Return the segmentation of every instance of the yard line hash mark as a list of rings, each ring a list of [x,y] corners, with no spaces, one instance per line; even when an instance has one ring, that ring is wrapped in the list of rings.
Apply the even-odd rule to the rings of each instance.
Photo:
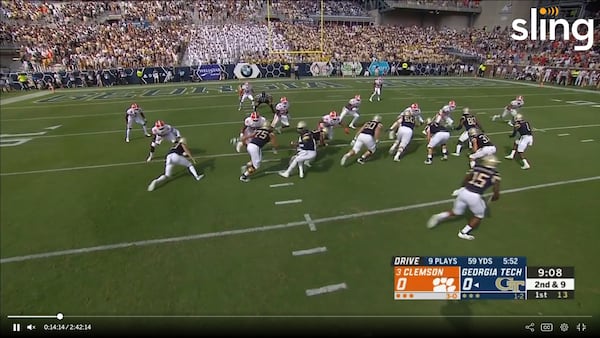
[[[314,222],[310,216],[309,214],[304,214],[304,217],[306,221],[309,226],[309,229],[312,231],[317,231],[316,226]]]
[[[302,201],[302,199],[295,199],[293,200],[275,201],[274,204],[277,205],[283,205],[290,204],[301,203]]]
[[[328,285],[319,288],[311,289],[307,289],[306,291],[306,295],[309,296],[319,295],[321,294],[333,292],[341,290],[346,289],[348,288],[346,283],[344,281],[344,283]]]
[[[586,139],[579,141],[585,143],[589,142],[593,142],[595,140],[593,139]]]
[[[96,165],[60,168],[35,170],[27,171],[0,173],[0,176],[8,176],[32,174],[49,173],[68,171],[89,169],[93,169],[134,165],[145,164],[148,162],[142,161],[137,161],[135,162],[113,163]],[[544,128],[545,131],[556,130],[585,128],[600,127],[600,124],[590,124],[586,125],[580,125]],[[239,153],[230,153],[196,156],[195,159],[208,158],[206,159],[214,158],[240,156],[248,156],[244,153]],[[506,132],[497,132],[487,133],[487,135],[495,135],[510,134],[507,130]],[[336,144],[329,147],[347,147],[349,144]],[[264,174],[274,174],[280,171],[265,171]],[[383,140],[379,143],[390,143],[394,141]],[[411,140],[425,140],[425,138],[414,138]],[[164,160],[155,160],[151,162],[164,162]],[[459,136],[455,135],[450,138],[455,138]]]
[[[560,134],[556,135],[560,137],[566,136],[569,136],[571,134],[567,133],[562,133]]]
[[[193,235],[146,240],[105,245],[49,252],[4,258],[0,259],[0,264],[32,260],[37,259],[95,252],[112,250],[131,247],[137,247],[168,243],[173,243],[186,241],[221,237],[289,228],[306,225],[308,221],[304,220],[274,225],[207,233]],[[391,213],[439,205],[453,202],[454,199],[441,200],[378,210],[368,211],[350,214],[328,217],[317,219],[312,219],[314,224],[339,221],[375,215]],[[600,176],[592,176],[583,178],[553,182],[504,190],[503,189],[502,194],[506,194],[569,184],[600,180]]]
[[[292,254],[294,256],[308,255],[317,253],[326,252],[328,248],[324,247],[317,247],[310,249],[293,251]]]
[[[291,186],[295,184],[292,182],[286,182],[288,183],[272,184],[268,186],[271,188],[273,188],[280,187]]]

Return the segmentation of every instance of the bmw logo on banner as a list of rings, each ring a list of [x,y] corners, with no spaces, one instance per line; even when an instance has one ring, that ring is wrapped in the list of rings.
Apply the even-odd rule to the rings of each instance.
[[[260,76],[260,71],[257,65],[255,64],[243,63],[239,63],[235,66],[234,70],[234,74],[237,78],[241,79],[250,78],[256,78]]]

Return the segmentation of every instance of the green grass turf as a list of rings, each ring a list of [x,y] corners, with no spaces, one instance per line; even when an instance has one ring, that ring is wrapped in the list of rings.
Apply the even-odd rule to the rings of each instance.
[[[338,163],[352,137],[337,129],[332,146],[323,149],[303,180],[295,173],[289,180],[264,172],[284,169],[293,151],[284,146],[296,137],[293,127],[277,137],[282,147],[277,155],[265,148],[264,158],[268,160],[249,184],[237,180],[248,154],[236,154],[228,140],[238,134],[245,113],[237,111],[236,81],[149,87],[68,90],[1,106],[1,132],[4,140],[17,138],[31,139],[21,145],[1,147],[1,259],[58,251],[177,237],[182,239],[171,242],[1,263],[1,304],[3,319],[8,314],[131,315],[409,315],[441,316],[439,327],[466,329],[481,326],[472,320],[450,319],[455,315],[599,315],[600,293],[596,281],[599,277],[593,257],[597,257],[598,219],[595,209],[599,180],[508,193],[491,205],[491,217],[484,220],[472,243],[455,237],[465,220],[454,220],[429,231],[424,226],[430,215],[450,207],[452,202],[377,215],[318,223],[316,232],[305,225],[190,240],[184,236],[302,222],[306,213],[314,220],[450,199],[450,192],[458,187],[467,167],[466,155],[443,162],[436,158],[432,166],[424,165],[426,145],[419,128],[401,163],[392,162],[387,150],[390,144],[385,134],[374,158],[363,166],[352,162],[343,169]],[[524,95],[526,103],[522,111],[535,129],[534,144],[526,153],[533,168],[523,172],[516,161],[501,161],[502,189],[509,189],[599,176],[600,95],[596,92],[568,91],[514,83],[465,78],[443,79],[398,78],[386,80],[382,101],[370,103],[371,79],[338,79],[254,81],[256,90],[288,97],[293,124],[302,119],[315,126],[319,117],[334,109],[339,112],[348,99],[356,94],[362,94],[361,122],[379,112],[387,128],[400,110],[417,101],[427,117],[452,98],[459,106],[453,116],[457,122],[462,107],[469,106],[479,117],[502,157],[511,149],[510,126],[489,120],[517,95]],[[567,301],[399,301],[393,301],[393,275],[389,263],[392,255],[527,256],[528,265],[559,265],[576,267],[576,299]],[[151,180],[162,173],[166,144],[158,146],[154,162],[145,164],[149,142],[135,126],[131,144],[124,143],[124,109],[135,100],[146,112],[149,122],[161,119],[180,129],[198,160],[197,168],[207,176],[198,183],[181,167],[176,178],[149,194],[145,188]],[[349,289],[308,298],[304,290],[345,281]],[[326,253],[295,257],[291,251],[326,246]],[[274,201],[302,199],[302,203],[277,206]],[[293,181],[293,186],[273,188],[269,185]],[[453,152],[458,132],[454,132],[448,148]],[[177,88],[187,88],[183,95],[170,95]],[[146,96],[153,87],[161,90],[154,96]],[[259,110],[268,117],[272,116],[265,106]],[[285,89],[291,82],[300,88]]]

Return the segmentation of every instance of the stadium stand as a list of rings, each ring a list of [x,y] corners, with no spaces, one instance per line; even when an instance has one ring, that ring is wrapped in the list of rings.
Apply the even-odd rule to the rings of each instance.
[[[405,26],[375,23],[375,20],[353,24],[351,17],[367,17],[374,14],[367,11],[367,1],[350,0],[340,1],[324,0],[322,13],[320,3],[312,0],[271,0],[269,21],[265,20],[267,5],[266,0],[224,1],[70,1],[67,6],[63,1],[2,1],[0,12],[0,37],[4,45],[17,46],[19,71],[73,70],[97,70],[116,67],[185,66],[214,63],[227,64],[243,61],[252,63],[287,62],[310,62],[328,60],[334,62],[385,60],[391,62],[408,61],[412,63],[453,65],[467,62],[474,64],[485,61],[495,66],[493,75],[502,74],[503,65],[523,69],[527,66],[598,68],[600,64],[598,44],[589,51],[573,52],[573,41],[513,41],[509,27],[462,28]],[[386,2],[388,7],[421,6],[425,12],[430,7],[463,8],[478,8],[481,2],[468,0],[380,0]],[[581,9],[572,14],[600,17],[600,9],[588,7],[582,0]],[[323,33],[313,17],[322,15],[327,17]],[[600,38],[600,30],[596,27],[595,42]],[[300,51],[322,51],[318,54]],[[277,51],[277,55],[269,54],[269,50]]]

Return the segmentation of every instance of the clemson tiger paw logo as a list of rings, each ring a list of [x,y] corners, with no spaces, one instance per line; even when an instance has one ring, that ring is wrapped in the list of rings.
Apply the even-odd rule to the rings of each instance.
[[[436,292],[453,292],[456,290],[456,286],[454,284],[454,278],[438,277],[433,280],[433,291]]]

